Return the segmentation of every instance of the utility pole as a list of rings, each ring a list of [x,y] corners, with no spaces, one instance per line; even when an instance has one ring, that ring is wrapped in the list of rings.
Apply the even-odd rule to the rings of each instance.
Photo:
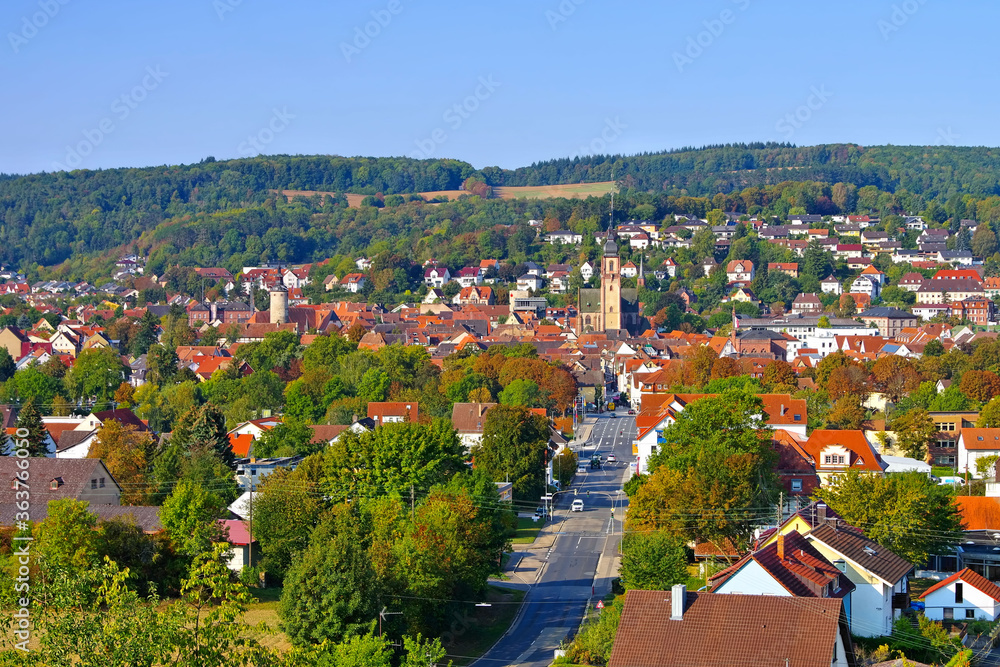
[[[779,500],[777,516],[777,525],[779,529],[783,521],[783,490],[779,494]]]
[[[248,559],[247,566],[252,567],[252,553],[253,531],[253,483],[252,474],[248,475],[249,485],[249,516],[248,527],[249,531],[248,546]]]

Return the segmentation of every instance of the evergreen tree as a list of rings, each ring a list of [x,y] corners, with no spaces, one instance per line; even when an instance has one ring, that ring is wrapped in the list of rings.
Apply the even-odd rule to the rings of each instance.
[[[235,457],[226,427],[224,415],[217,407],[209,403],[200,408],[191,429],[191,448],[214,452],[228,467],[235,469]]]
[[[41,415],[30,398],[19,413],[15,425],[16,430],[27,429],[27,435],[23,437],[16,437],[16,444],[20,445],[25,440],[30,456],[43,457],[47,455],[48,451],[45,441],[47,432],[42,422]]]
[[[16,366],[15,362],[6,348],[0,346],[0,382],[5,382],[13,376],[16,370]]]

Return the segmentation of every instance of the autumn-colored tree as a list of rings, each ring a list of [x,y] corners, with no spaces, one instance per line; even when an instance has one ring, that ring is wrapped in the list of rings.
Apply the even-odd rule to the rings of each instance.
[[[897,402],[903,397],[917,390],[922,379],[911,361],[896,355],[887,355],[876,360],[872,367],[872,377],[875,389],[883,394],[892,402]]]
[[[487,387],[480,387],[474,389],[469,392],[468,397],[468,402],[484,403],[493,402],[493,397]]]
[[[710,379],[713,380],[738,376],[744,374],[743,368],[738,360],[728,357],[720,357],[713,362]]]
[[[795,387],[797,383],[797,377],[792,366],[788,362],[781,360],[774,360],[766,365],[762,377],[762,383],[766,386],[770,388],[778,386],[788,386]]]
[[[97,432],[96,437],[88,452],[88,458],[101,459],[109,471],[122,488],[122,504],[144,505],[148,496],[154,489],[151,481],[148,476],[155,446],[149,432],[138,432],[133,425],[125,425],[114,419],[106,420]]]
[[[720,356],[710,346],[704,345],[698,347],[693,355],[687,360],[684,370],[684,383],[688,385],[699,386],[703,386],[711,380],[712,369],[715,362]]]
[[[844,429],[860,429],[866,417],[865,411],[861,404],[860,398],[856,395],[848,394],[837,400],[833,408],[827,415],[827,421]]]
[[[114,401],[118,407],[131,407],[134,403],[134,396],[135,388],[130,384],[123,382],[116,391],[114,395]]]
[[[984,403],[989,401],[994,397],[1000,395],[1000,378],[995,373],[988,371],[969,370],[963,374],[959,387],[960,391],[969,398]]]
[[[365,328],[359,322],[355,322],[346,332],[346,336],[351,342],[355,343],[359,342],[366,332]]]
[[[868,374],[860,365],[853,363],[837,368],[832,371],[826,384],[826,389],[831,399],[835,401],[845,396],[852,395],[862,400],[869,394],[868,383]]]
[[[831,374],[834,369],[856,363],[841,351],[838,351],[828,355],[822,359],[816,367],[815,372],[815,378],[817,383],[820,388],[825,389]]]
[[[1000,427],[1000,398],[993,398],[980,412],[979,418],[976,424],[977,428],[995,428]]]
[[[841,295],[838,303],[837,314],[842,317],[853,317],[857,312],[857,307],[854,299],[848,292]]]

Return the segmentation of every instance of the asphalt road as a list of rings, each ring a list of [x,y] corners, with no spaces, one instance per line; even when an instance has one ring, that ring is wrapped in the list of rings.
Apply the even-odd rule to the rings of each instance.
[[[572,487],[556,496],[552,522],[547,529],[557,531],[551,549],[534,559],[526,559],[526,567],[518,569],[516,580],[530,585],[522,608],[511,629],[488,653],[474,663],[475,667],[500,667],[507,665],[548,666],[561,641],[578,628],[588,601],[593,595],[600,557],[613,558],[617,553],[627,496],[618,493],[628,469],[628,462],[632,460],[631,442],[635,435],[635,419],[626,415],[626,410],[619,410],[615,419],[607,413],[598,416],[590,437],[577,453],[588,472],[578,473]],[[606,456],[613,453],[619,459],[617,464],[605,464],[601,470],[590,470],[589,461],[594,452]],[[584,500],[584,512],[570,512],[570,505],[575,498]]]

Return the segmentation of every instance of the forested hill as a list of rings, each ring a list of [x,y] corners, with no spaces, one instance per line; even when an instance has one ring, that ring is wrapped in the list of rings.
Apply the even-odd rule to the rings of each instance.
[[[509,171],[483,170],[491,185],[519,186],[618,180],[636,189],[702,196],[789,181],[819,181],[832,184],[842,182],[862,187],[870,185],[891,193],[902,189],[929,199],[957,194],[1000,195],[1000,149],[983,147],[924,146],[882,146],[864,147],[851,144],[833,144],[803,147],[771,143],[725,145],[628,156],[614,155],[552,160]]]
[[[160,240],[168,235],[163,228],[184,225],[205,246],[212,234],[194,229],[215,213],[255,215],[266,228],[274,223],[260,210],[277,189],[387,195],[459,189],[471,176],[492,186],[548,185],[617,180],[625,192],[633,195],[713,198],[721,193],[737,200],[721,204],[743,210],[752,204],[768,207],[762,188],[795,182],[812,191],[820,183],[818,194],[794,205],[819,213],[831,213],[826,190],[839,183],[839,191],[873,186],[889,198],[878,206],[894,213],[919,211],[931,201],[955,208],[966,194],[981,199],[1000,195],[1000,149],[964,147],[863,147],[846,144],[800,147],[783,144],[743,144],[628,156],[600,156],[555,160],[513,170],[488,167],[478,170],[467,162],[444,159],[425,160],[327,156],[272,156],[223,161],[210,158],[192,165],[48,173],[23,176],[0,175],[0,263],[23,267],[35,264],[47,266],[128,245],[155,229]],[[478,230],[500,222],[493,207],[472,218]],[[319,244],[312,238],[306,245],[315,249],[343,246],[345,239],[336,234]],[[294,223],[304,238],[318,220],[307,220]],[[504,207],[503,221],[522,213],[520,205]],[[370,236],[367,224],[348,230],[360,239]],[[660,202],[654,211],[679,212],[684,208]],[[255,228],[242,231],[243,235],[264,234]]]

